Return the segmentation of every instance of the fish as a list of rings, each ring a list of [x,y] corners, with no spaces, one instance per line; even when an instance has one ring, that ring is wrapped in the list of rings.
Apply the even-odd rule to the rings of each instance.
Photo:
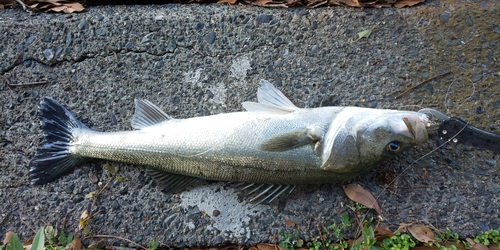
[[[173,193],[180,192],[199,180],[229,181],[248,184],[245,188],[256,194],[253,200],[270,202],[281,194],[293,190],[295,185],[304,184],[337,183],[347,181],[365,172],[384,159],[399,154],[412,147],[427,142],[428,116],[419,112],[342,106],[329,106],[313,108],[298,108],[280,91],[267,80],[261,80],[257,92],[257,102],[242,102],[245,111],[182,119],[174,119],[152,103],[142,99],[135,99],[135,110],[131,123],[132,131],[98,132],[87,127],[62,105],[50,97],[43,97],[38,106],[38,114],[43,134],[42,140],[29,166],[29,180],[32,185],[46,184],[70,172],[76,167],[89,160],[98,159],[144,166],[162,191]]]

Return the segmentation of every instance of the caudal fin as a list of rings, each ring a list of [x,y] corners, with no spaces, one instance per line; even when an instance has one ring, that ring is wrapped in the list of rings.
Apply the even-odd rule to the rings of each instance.
[[[81,163],[84,159],[73,156],[70,150],[71,144],[77,132],[89,128],[79,121],[64,107],[61,104],[49,97],[44,97],[38,106],[40,123],[43,131],[43,139],[38,148],[34,158],[30,164],[29,174],[30,184],[39,185],[47,183],[65,174]]]

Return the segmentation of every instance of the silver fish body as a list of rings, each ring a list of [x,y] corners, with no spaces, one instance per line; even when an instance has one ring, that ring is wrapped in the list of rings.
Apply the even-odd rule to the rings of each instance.
[[[326,107],[306,109],[297,108],[278,90],[263,79],[258,92],[259,103],[242,103],[247,112],[239,112],[185,119],[173,119],[148,101],[136,99],[136,111],[131,125],[138,130],[118,132],[96,132],[77,121],[65,108],[50,98],[43,99],[40,105],[40,117],[45,137],[30,165],[31,184],[44,184],[60,176],[87,159],[103,159],[147,166],[153,176],[166,187],[171,182],[182,182],[183,178],[249,182],[288,185],[337,182],[347,180],[368,169],[381,160],[427,140],[427,116],[416,112],[348,107]],[[171,185],[184,188],[184,184]]]

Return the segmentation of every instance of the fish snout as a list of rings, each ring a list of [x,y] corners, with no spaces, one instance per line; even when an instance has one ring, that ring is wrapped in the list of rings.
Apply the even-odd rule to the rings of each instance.
[[[428,119],[426,115],[422,115],[418,114],[410,116],[406,117],[401,118],[406,126],[407,130],[407,131],[413,138],[416,144],[420,144],[426,142],[428,139],[428,134],[427,130],[428,124]]]

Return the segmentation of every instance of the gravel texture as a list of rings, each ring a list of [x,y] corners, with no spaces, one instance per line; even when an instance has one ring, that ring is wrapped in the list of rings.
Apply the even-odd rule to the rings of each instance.
[[[202,116],[242,110],[241,102],[255,99],[259,80],[263,78],[273,83],[300,108],[334,105],[355,105],[367,107],[417,110],[424,107],[435,108],[461,118],[480,128],[500,133],[500,42],[499,3],[492,1],[465,2],[457,4],[453,1],[432,1],[424,5],[406,9],[358,9],[336,8],[306,9],[268,9],[246,6],[204,5],[114,6],[89,7],[82,13],[67,15],[23,12],[21,8],[0,10],[0,144],[0,239],[9,230],[17,232],[23,240],[30,238],[38,227],[49,224],[73,233],[83,210],[92,208],[92,202],[84,196],[99,189],[112,178],[99,161],[86,164],[64,177],[44,186],[27,186],[28,165],[41,138],[36,106],[42,96],[50,96],[63,103],[86,125],[100,131],[130,130],[134,98],[145,98],[158,105],[175,118]],[[319,236],[318,229],[339,221],[339,215],[350,214],[355,225],[355,219],[347,205],[352,204],[345,196],[340,185],[316,185],[299,187],[290,195],[268,205],[253,206],[239,201],[234,189],[226,183],[208,182],[179,194],[162,194],[142,167],[111,163],[127,181],[112,180],[95,204],[88,228],[91,235],[111,235],[127,238],[145,246],[154,237],[173,247],[280,242],[283,232],[308,241]],[[377,196],[386,218],[381,224],[395,229],[401,223],[417,222],[443,230],[448,228],[464,237],[492,228],[500,229],[500,183],[498,155],[466,146],[447,144],[438,148],[440,141],[431,141],[400,156],[386,160],[368,173],[354,180]],[[421,81],[449,70],[453,73],[432,81],[396,100],[396,94]],[[352,42],[359,31],[374,28],[370,38]],[[42,85],[8,87],[5,78],[13,85],[47,81]],[[117,239],[106,239],[111,245],[126,246],[131,244]],[[354,237],[356,227],[346,230],[347,236]],[[394,176],[400,177],[389,185]]]

